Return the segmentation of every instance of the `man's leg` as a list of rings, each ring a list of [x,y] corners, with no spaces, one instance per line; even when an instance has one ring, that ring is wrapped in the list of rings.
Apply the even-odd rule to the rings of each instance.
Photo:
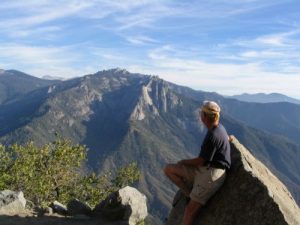
[[[201,207],[201,204],[192,200],[188,203],[188,204],[185,209],[182,225],[192,225],[195,218],[197,214],[197,213]]]
[[[190,188],[188,186],[185,181],[185,174],[183,168],[182,170],[182,165],[174,164],[169,164],[164,168],[164,172],[167,177],[178,187],[179,187],[186,196],[189,197],[190,192]]]

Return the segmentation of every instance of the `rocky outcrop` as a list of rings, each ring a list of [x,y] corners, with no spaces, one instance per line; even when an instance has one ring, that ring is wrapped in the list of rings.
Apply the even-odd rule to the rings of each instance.
[[[150,95],[152,91],[151,87],[152,81],[151,79],[148,84],[142,86],[141,93],[138,102],[133,111],[130,117],[131,120],[143,120],[146,116],[146,111],[147,111],[151,112],[154,116],[157,115],[159,115],[158,110],[153,102],[153,101]]]
[[[8,190],[5,190],[0,192],[0,214],[10,215],[20,213],[22,213],[26,211],[25,207],[26,203],[26,201],[23,195],[23,192],[16,192]]]
[[[74,199],[68,202],[67,206],[55,201],[47,209],[35,208],[33,210],[25,210],[26,201],[22,192],[16,192],[8,190],[0,192],[0,224],[12,224],[29,225],[37,224],[41,225],[45,224],[60,224],[97,225],[136,225],[145,220],[148,215],[146,201],[146,197],[136,189],[128,186],[113,193],[107,198],[99,204],[92,210],[88,205],[76,199]],[[26,216],[26,221],[21,219]]]
[[[56,201],[52,203],[51,207],[54,213],[66,216],[70,216],[74,218],[81,218],[94,220],[96,219],[100,221],[103,225],[120,224],[135,225],[144,220],[148,214],[147,211],[146,199],[145,195],[141,194],[137,189],[127,186],[115,192],[110,195],[104,200],[99,203],[93,210],[86,204],[76,199],[74,199],[68,202],[67,207]]]
[[[134,225],[141,221],[145,219],[147,215],[147,210],[146,199],[145,195],[141,194],[137,189],[127,186],[112,194],[105,200],[95,207],[93,214],[95,216],[103,217],[108,219],[112,221],[128,221],[129,225]]]
[[[223,186],[209,202],[201,210],[194,224],[199,225],[253,225],[257,224],[262,225],[300,225],[300,210],[288,190],[279,179],[274,176],[272,172],[252,155],[244,146],[239,143],[237,139],[233,138],[232,145],[232,169],[227,173],[227,178]],[[168,225],[181,225],[184,209],[187,203],[185,198],[178,192],[175,197],[173,202],[175,205],[172,209],[167,222]]]
[[[148,112],[152,116],[158,116],[162,113],[166,113],[175,108],[179,105],[182,105],[182,100],[174,92],[170,91],[168,83],[162,80],[155,76],[151,76],[148,82],[142,86],[140,96],[138,102],[131,115],[130,119],[135,120],[143,120],[146,116]]]

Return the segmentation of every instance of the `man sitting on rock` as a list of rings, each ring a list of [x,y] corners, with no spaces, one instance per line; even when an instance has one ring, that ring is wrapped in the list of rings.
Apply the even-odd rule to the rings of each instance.
[[[226,170],[230,168],[231,161],[230,154],[230,147],[228,135],[224,127],[219,123],[220,111],[218,104],[212,101],[205,101],[203,104],[199,113],[201,118],[201,120],[208,130],[204,140],[202,144],[200,153],[198,157],[191,159],[180,160],[177,164],[169,164],[165,167],[164,171],[166,175],[174,184],[178,186],[181,190],[190,200],[185,209],[182,225],[191,225],[198,211],[221,186],[224,182],[226,174]],[[192,189],[189,188],[188,184],[189,182],[193,184]]]

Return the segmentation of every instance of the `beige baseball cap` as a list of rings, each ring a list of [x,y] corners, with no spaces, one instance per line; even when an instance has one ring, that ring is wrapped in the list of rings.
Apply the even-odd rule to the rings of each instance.
[[[219,105],[216,102],[212,101],[204,101],[202,107],[201,106],[201,111],[206,113],[209,114],[219,114],[221,110]]]

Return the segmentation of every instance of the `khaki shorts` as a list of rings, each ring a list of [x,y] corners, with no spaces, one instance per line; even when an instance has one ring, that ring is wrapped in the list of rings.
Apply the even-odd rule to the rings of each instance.
[[[226,174],[225,170],[216,168],[208,168],[204,166],[195,167],[191,166],[181,165],[187,182],[193,183],[193,187],[192,190],[190,194],[190,198],[194,201],[203,204],[201,205],[205,205],[209,198],[213,196],[220,187],[221,187],[224,182],[226,175]]]

